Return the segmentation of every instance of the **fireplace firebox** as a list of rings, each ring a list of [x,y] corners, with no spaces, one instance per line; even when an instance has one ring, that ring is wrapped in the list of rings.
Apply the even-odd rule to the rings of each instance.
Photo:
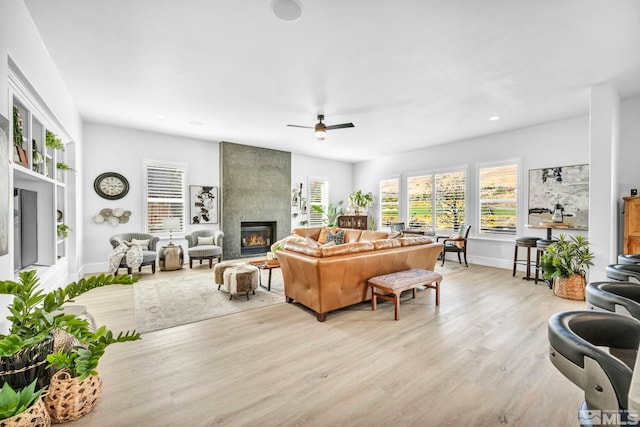
[[[272,243],[274,243],[276,234],[276,221],[255,221],[253,222],[241,222],[241,231],[240,236],[241,240],[240,244],[241,250],[241,256],[247,256],[263,254],[269,251]]]

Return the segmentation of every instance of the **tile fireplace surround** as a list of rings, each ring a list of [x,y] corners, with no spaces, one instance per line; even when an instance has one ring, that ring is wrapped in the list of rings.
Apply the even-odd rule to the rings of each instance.
[[[220,228],[225,234],[223,242],[223,259],[241,258],[241,222],[276,222],[276,241],[291,233],[291,219],[290,197],[291,189],[291,153],[226,142],[220,142],[220,178],[221,196],[220,201],[221,217]]]

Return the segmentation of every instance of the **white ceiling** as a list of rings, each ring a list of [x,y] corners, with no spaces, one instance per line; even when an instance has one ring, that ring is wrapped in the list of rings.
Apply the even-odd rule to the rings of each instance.
[[[640,0],[302,0],[303,15],[295,22],[282,21],[273,14],[270,0],[24,0],[84,120],[125,126],[215,141],[222,140],[290,151],[307,155],[355,161],[584,114],[588,112],[589,90],[592,85],[612,79],[623,98],[640,94]],[[325,113],[327,125],[353,121],[355,128],[330,131],[325,141],[315,140],[312,130],[286,127],[287,123],[313,126],[317,113]],[[502,120],[487,120],[497,114]]]

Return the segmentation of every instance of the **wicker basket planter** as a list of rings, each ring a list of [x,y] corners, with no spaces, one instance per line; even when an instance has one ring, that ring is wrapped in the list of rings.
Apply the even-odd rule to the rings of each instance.
[[[23,412],[6,419],[0,420],[0,427],[47,427],[51,426],[51,419],[45,408],[42,397],[41,396],[33,405]]]
[[[559,297],[574,300],[585,300],[585,290],[586,282],[584,274],[573,274],[567,278],[558,277],[554,279],[553,288],[554,294]]]
[[[90,412],[93,408],[102,391],[102,379],[98,376],[91,376],[80,382],[77,377],[71,377],[68,372],[61,370],[56,373],[51,379],[50,385],[47,394],[44,399],[45,407],[54,424],[75,420]]]
[[[51,376],[47,368],[47,355],[53,353],[54,340],[51,335],[43,341],[30,348],[22,349],[12,356],[6,356],[0,357],[0,387],[6,382],[15,390],[21,389],[29,385],[34,379],[38,378],[37,388],[41,388],[49,384]]]

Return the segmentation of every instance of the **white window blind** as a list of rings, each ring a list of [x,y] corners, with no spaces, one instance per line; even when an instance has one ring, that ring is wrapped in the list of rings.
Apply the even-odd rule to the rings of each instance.
[[[146,165],[147,196],[147,231],[150,233],[167,232],[163,227],[163,219],[169,217],[175,217],[180,218],[180,228],[172,232],[184,232],[185,200],[185,170],[181,168],[160,166]]]
[[[408,211],[408,228],[428,230],[433,231],[433,175],[409,177],[407,177]]]
[[[399,222],[399,179],[395,178],[394,179],[380,180],[380,210],[381,225],[384,226],[389,227],[391,223]]]
[[[517,213],[517,188],[518,166],[515,164],[501,166],[480,168],[479,173],[479,182],[480,234],[501,234],[516,235]]]
[[[321,226],[324,222],[324,215],[311,207],[313,206],[320,206],[326,212],[328,208],[328,180],[323,178],[309,178],[309,226]]]
[[[436,223],[436,231],[451,231],[458,230],[460,226],[465,223],[465,198],[466,176],[464,171],[455,171],[445,173],[435,174],[435,201]]]

